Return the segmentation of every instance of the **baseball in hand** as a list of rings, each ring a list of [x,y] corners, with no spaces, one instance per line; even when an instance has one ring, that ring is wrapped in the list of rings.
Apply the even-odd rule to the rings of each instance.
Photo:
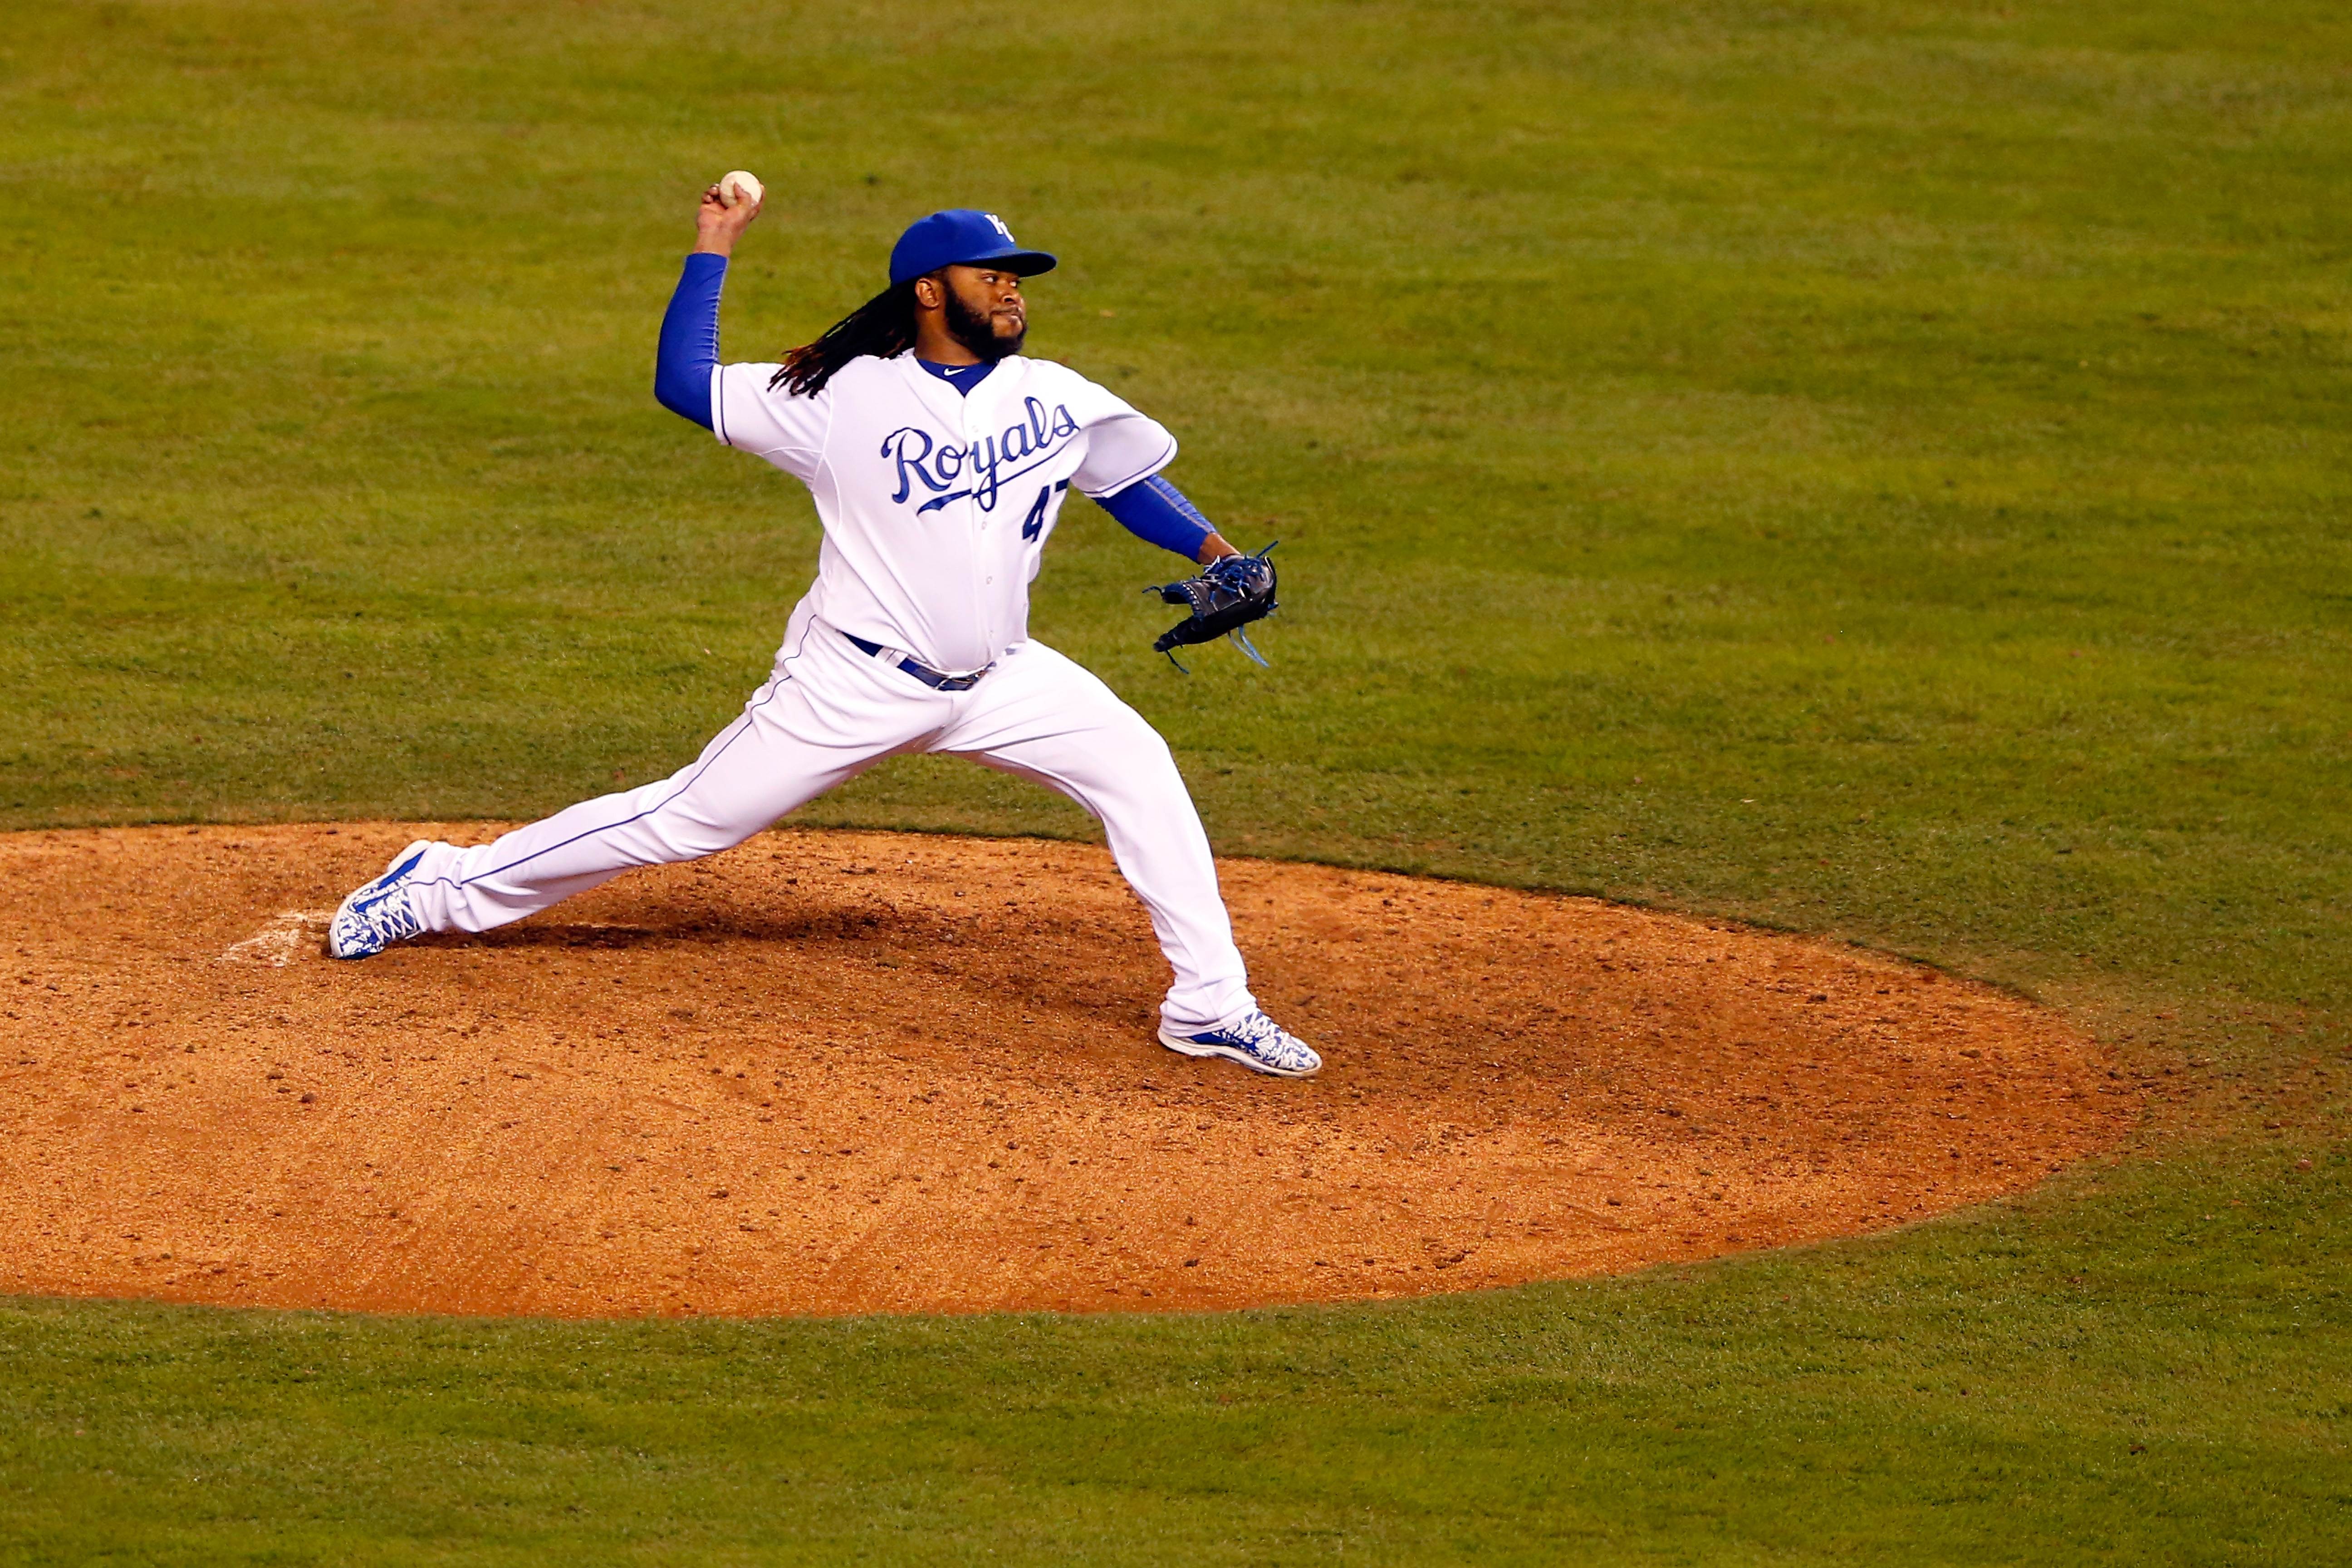
[[[763,196],[763,187],[759,180],[748,172],[739,170],[727,173],[718,183],[718,191],[721,204],[731,209],[740,205],[748,204],[757,205]]]

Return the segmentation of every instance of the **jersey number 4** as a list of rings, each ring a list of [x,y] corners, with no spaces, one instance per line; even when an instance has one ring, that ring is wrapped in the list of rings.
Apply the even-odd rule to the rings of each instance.
[[[1064,480],[1041,489],[1034,501],[1025,516],[1022,526],[1021,536],[1025,542],[1037,539],[1044,530],[1049,504],[1055,493],[1067,489],[1069,481]]]

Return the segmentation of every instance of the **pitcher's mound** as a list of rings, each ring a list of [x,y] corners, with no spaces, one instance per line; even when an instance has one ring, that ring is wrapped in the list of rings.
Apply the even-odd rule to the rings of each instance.
[[[2021,1187],[2115,1137],[2126,1115],[2091,1043],[2015,998],[1852,950],[1588,901],[1303,866],[1227,862],[1224,883],[1262,1002],[1326,1055],[1318,1079],[1286,1082],[1167,1053],[1152,1037],[1163,968],[1146,920],[1101,850],[1060,843],[840,833],[775,832],[707,863],[638,874],[486,939],[438,939],[353,964],[317,956],[324,915],[414,836],[479,840],[482,826],[43,832],[0,838],[6,1058],[0,1064],[0,1290],[287,1306],[558,1315],[1206,1308],[1409,1295],[1633,1268],[1885,1226]]]

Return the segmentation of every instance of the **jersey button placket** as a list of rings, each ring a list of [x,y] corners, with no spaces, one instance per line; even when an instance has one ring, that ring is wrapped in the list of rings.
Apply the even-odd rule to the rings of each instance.
[[[988,615],[989,597],[986,589],[993,577],[984,578],[978,565],[986,558],[987,531],[993,514],[982,509],[977,493],[965,500],[971,534],[972,627],[979,635],[979,647],[992,649],[996,644],[996,630]],[[982,437],[974,432],[975,410],[974,398],[967,396],[961,411],[963,417],[962,428],[967,452],[978,450]]]

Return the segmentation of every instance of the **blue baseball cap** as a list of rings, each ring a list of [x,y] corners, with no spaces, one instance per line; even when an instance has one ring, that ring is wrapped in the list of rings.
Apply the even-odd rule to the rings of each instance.
[[[890,258],[890,279],[894,287],[950,265],[994,263],[1024,278],[1054,269],[1057,258],[1049,253],[1021,249],[999,216],[972,209],[950,209],[932,214],[910,225],[893,247]]]

